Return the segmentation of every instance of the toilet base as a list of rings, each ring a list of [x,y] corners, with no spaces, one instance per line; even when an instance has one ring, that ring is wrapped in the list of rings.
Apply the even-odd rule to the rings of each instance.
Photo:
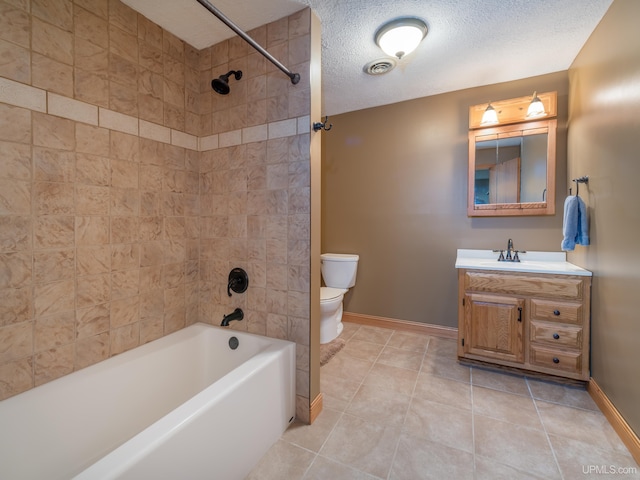
[[[325,344],[330,342],[339,336],[344,327],[341,320],[342,320],[343,306],[341,301],[340,305],[334,314],[327,318],[322,318],[320,328],[320,343]]]

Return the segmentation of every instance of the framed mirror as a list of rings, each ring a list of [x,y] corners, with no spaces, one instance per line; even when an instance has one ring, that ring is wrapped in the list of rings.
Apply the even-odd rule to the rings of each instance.
[[[468,205],[468,216],[498,216],[551,215],[555,214],[556,133],[557,120],[547,118],[542,120],[528,121],[501,126],[478,128],[469,132]]]

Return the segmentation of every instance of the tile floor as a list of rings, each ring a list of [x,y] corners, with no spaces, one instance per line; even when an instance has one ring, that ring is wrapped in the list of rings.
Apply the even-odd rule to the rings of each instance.
[[[325,407],[313,425],[293,424],[253,469],[248,480],[426,479],[451,480],[579,479],[612,477],[640,479],[640,468],[585,390],[457,364],[456,341],[394,330],[345,323],[343,335],[347,345],[321,371],[321,387]]]

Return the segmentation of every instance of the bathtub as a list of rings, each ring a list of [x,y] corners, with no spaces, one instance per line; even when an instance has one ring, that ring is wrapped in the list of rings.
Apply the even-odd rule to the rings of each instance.
[[[203,324],[195,324],[169,335],[0,402],[0,478],[5,479],[182,479],[243,479],[291,422],[295,414],[295,343],[254,335]],[[238,348],[231,349],[232,337],[237,338]]]

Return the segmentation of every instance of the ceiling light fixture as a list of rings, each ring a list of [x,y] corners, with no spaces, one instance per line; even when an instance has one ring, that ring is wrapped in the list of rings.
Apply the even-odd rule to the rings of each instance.
[[[386,54],[401,59],[408,54],[414,51],[427,34],[428,29],[426,24],[423,20],[413,17],[402,17],[390,21],[381,26],[375,34],[375,42]]]
[[[497,113],[493,106],[489,103],[487,107],[482,116],[481,120],[480,125],[484,126],[497,124],[499,122],[498,118]]]
[[[537,92],[534,91],[533,97],[531,102],[528,108],[526,116],[528,118],[534,118],[544,116],[548,115],[547,114],[543,103],[537,95]]]

